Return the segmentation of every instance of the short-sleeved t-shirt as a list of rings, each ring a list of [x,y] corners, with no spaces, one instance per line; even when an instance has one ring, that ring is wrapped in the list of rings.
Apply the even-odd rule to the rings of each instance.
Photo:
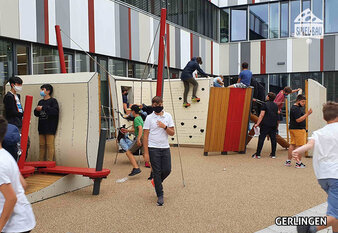
[[[250,86],[252,76],[252,72],[249,70],[244,70],[240,72],[239,77],[241,79],[241,83],[245,84],[246,86]]]
[[[142,118],[141,116],[137,116],[134,120],[134,128],[135,136],[137,137],[139,135],[139,131],[138,126],[142,126],[143,128],[144,123]],[[143,132],[142,133],[143,135]]]
[[[338,123],[331,123],[318,130],[314,131],[310,139],[313,139],[315,142],[313,154],[313,165],[315,174],[318,179],[328,179],[330,178],[334,179],[338,179],[338,139],[337,134],[338,136]]]
[[[264,117],[261,124],[263,125],[261,126],[273,127],[277,127],[278,115],[278,109],[277,104],[271,101],[268,101],[263,105],[261,110],[264,111],[265,111]]]
[[[20,180],[20,172],[17,164],[13,157],[4,149],[0,149],[0,185],[7,184],[11,184],[16,194],[17,201],[14,207],[13,213],[2,230],[4,232],[24,232],[32,230],[36,224],[34,215],[31,206],[26,197],[22,186]],[[2,193],[0,193],[0,212],[2,212],[4,207],[5,199]]]
[[[129,108],[128,98],[127,95],[122,95],[124,105],[125,104],[127,104],[127,108]]]
[[[304,111],[303,107],[302,107],[298,105],[294,105],[291,107],[290,114],[290,120],[289,129],[306,129],[306,122],[305,120],[299,123],[295,120],[301,117],[305,114]]]
[[[218,87],[221,86],[218,82],[219,81],[221,81],[222,83],[222,81],[221,77],[217,77],[213,79],[214,86]]]
[[[144,124],[144,128],[145,130],[149,130],[148,147],[155,148],[169,148],[168,135],[165,129],[161,128],[157,125],[157,121],[161,121],[163,123],[168,127],[174,127],[174,123],[172,117],[169,113],[163,111],[163,115],[157,115],[154,113],[148,115]]]
[[[277,105],[278,107],[279,112],[281,109],[282,109],[285,102],[285,97],[283,93],[283,91],[280,91],[277,95],[274,101]]]

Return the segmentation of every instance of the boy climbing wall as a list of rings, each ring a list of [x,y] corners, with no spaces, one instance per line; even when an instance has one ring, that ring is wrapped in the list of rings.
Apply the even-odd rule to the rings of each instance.
[[[198,83],[193,76],[193,73],[196,69],[201,75],[202,76],[207,76],[207,74],[199,67],[202,63],[202,61],[201,57],[193,57],[188,63],[183,70],[183,71],[181,75],[181,79],[184,83],[184,101],[183,106],[185,107],[189,107],[190,105],[187,101],[187,97],[189,90],[189,85],[192,84],[193,86],[192,102],[199,102],[200,100],[201,99],[196,96],[197,89],[198,87]]]

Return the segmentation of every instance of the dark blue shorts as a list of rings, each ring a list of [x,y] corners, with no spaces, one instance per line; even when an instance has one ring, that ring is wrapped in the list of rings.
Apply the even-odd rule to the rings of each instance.
[[[338,219],[338,179],[319,179],[318,182],[324,191],[328,194],[327,203],[328,203],[327,214],[329,216],[336,217],[334,218]]]

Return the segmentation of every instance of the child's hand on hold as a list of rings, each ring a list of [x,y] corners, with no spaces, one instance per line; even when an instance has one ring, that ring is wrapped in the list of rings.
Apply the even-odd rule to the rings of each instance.
[[[311,112],[313,112],[311,108],[310,108],[307,113],[309,115],[313,113]]]

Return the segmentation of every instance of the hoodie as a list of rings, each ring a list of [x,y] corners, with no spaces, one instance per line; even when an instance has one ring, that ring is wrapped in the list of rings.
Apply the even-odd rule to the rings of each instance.
[[[187,64],[183,70],[181,76],[181,80],[183,81],[193,77],[193,73],[196,69],[202,76],[207,76],[207,74],[202,70],[197,62],[196,57],[193,57]]]

